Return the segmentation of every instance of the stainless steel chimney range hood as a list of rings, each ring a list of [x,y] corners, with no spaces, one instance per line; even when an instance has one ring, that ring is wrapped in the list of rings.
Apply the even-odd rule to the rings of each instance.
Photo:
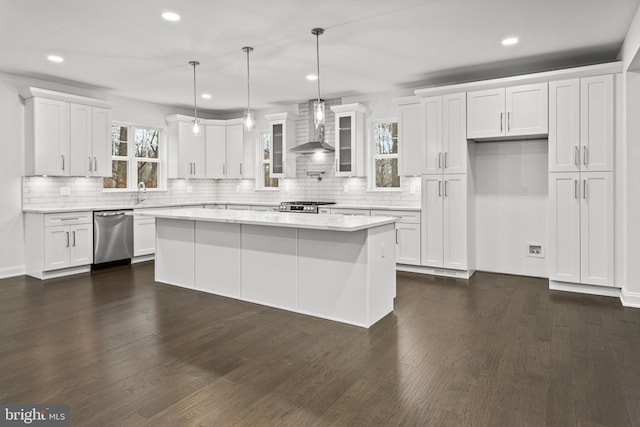
[[[298,154],[308,154],[322,152],[327,153],[335,151],[334,147],[325,142],[325,128],[323,124],[318,126],[318,129],[315,128],[313,113],[313,104],[315,100],[311,100],[309,103],[308,128],[311,141],[299,145],[289,149],[289,151]]]

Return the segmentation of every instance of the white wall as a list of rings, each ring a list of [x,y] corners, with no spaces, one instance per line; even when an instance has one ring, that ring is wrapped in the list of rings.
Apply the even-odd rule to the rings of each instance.
[[[475,143],[475,156],[472,160],[472,168],[475,181],[476,199],[476,270],[533,276],[548,277],[546,259],[527,257],[527,243],[541,243],[546,253],[547,243],[546,233],[547,227],[548,174],[548,147],[547,140],[533,140],[531,141],[508,141]]]

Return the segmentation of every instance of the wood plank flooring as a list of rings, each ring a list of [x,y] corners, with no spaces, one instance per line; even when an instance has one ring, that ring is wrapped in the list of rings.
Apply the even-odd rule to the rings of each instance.
[[[623,308],[617,299],[549,291],[546,280],[478,272],[468,281],[398,272],[396,310],[369,330],[161,284],[153,281],[153,262],[44,281],[23,277],[0,280],[0,403],[69,403],[73,426],[419,426],[640,426],[640,310]]]

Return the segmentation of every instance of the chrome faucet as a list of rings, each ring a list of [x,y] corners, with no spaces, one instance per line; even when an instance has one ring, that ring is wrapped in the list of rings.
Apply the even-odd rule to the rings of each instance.
[[[136,204],[139,204],[145,200],[145,199],[143,196],[141,199],[141,191],[145,193],[146,195],[146,187],[145,183],[141,181],[141,182],[138,183],[137,188],[136,200]]]

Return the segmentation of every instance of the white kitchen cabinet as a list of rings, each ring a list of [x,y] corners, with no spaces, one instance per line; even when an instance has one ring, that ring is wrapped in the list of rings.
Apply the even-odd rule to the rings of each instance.
[[[510,87],[467,92],[467,139],[501,139],[529,137],[540,137],[548,134],[548,83],[540,83]]]
[[[206,164],[205,171],[207,178],[220,179],[226,177],[226,125],[222,124],[209,124],[205,125],[205,146]]]
[[[111,109],[80,104],[70,103],[69,108],[69,138],[70,142],[69,167],[71,176],[111,176]]]
[[[40,262],[35,262],[43,272],[73,267],[90,265],[93,261],[93,228],[91,212],[38,215],[33,216],[34,221],[29,224],[30,232],[43,235],[42,258]],[[33,241],[26,243],[28,247]],[[30,253],[30,257],[35,255]]]
[[[398,105],[398,140],[399,176],[415,176],[423,173],[422,162],[424,155],[423,140],[421,136],[423,115],[422,108],[420,103]]]
[[[551,173],[549,181],[550,217],[549,279],[553,281],[603,286],[614,286],[614,254],[613,195],[613,172],[573,172],[571,173]]]
[[[424,127],[422,133],[425,137],[424,146],[424,161],[422,169],[422,174],[463,173],[467,173],[468,167],[468,160],[466,129],[466,95],[462,93],[426,98],[422,102],[422,107],[424,118],[422,122]]]
[[[249,211],[247,210],[252,210],[250,205],[228,204],[230,205],[227,205],[227,210],[244,210]]]
[[[401,264],[416,265],[420,265],[421,261],[421,253],[420,242],[421,238],[420,229],[420,211],[371,210],[371,216],[383,216],[394,217],[397,219],[396,223],[396,263]]]
[[[335,114],[335,175],[338,177],[350,177],[354,176],[359,177],[364,176],[365,172],[365,151],[364,136],[365,132],[364,125],[367,108],[363,105],[358,103],[334,106],[330,107]]]
[[[72,176],[109,176],[111,172],[110,156],[111,150],[110,132],[111,128],[110,110],[107,104],[98,100],[35,88],[28,88],[20,94],[25,101],[25,175]]]
[[[226,125],[226,154],[227,164],[226,177],[238,179],[244,177],[244,132],[242,124]]]
[[[600,76],[551,82],[549,86],[549,172],[613,171],[614,117],[613,75]]]
[[[287,151],[295,146],[295,116],[290,113],[278,113],[276,114],[268,114],[264,116],[269,120],[272,137],[272,145],[270,153],[271,177],[276,178],[294,178],[296,173],[296,155]]]
[[[332,215],[338,215],[359,216],[370,216],[370,210],[368,209],[338,208],[331,208],[331,211],[330,211]]]
[[[201,130],[198,135],[194,135],[192,130],[193,126],[192,118],[187,116],[175,115],[165,117],[168,124],[168,178],[204,178],[206,169],[205,162],[205,148],[204,133],[206,126],[201,126]]]
[[[421,227],[422,231],[422,266],[459,270],[465,270],[469,268],[468,258],[469,248],[467,232],[468,216],[467,204],[468,200],[467,174],[440,175],[427,175],[423,177],[422,186],[422,199],[423,203]]]
[[[134,220],[133,230],[134,242],[134,257],[155,254],[155,242],[156,238],[155,229],[156,231],[155,222],[155,218],[139,217],[135,217]]]

